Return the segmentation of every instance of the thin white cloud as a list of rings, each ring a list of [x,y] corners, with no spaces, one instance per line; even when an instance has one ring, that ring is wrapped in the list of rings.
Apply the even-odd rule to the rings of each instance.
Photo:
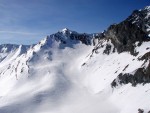
[[[36,33],[24,32],[12,31],[0,31],[0,33],[6,33],[11,34],[15,34],[28,35],[42,35],[40,33]]]

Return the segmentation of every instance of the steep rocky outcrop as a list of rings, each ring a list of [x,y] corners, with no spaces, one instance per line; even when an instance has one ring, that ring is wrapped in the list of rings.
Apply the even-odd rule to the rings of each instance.
[[[112,25],[110,26],[105,34],[106,39],[110,39],[112,43],[117,50],[118,53],[125,52],[123,51],[128,51],[133,55],[137,55],[138,53],[134,50],[136,46],[135,43],[135,42],[139,41],[141,43],[144,41],[148,41],[150,40],[147,34],[140,29],[140,28],[128,21],[124,21],[118,24],[114,25]]]
[[[116,52],[120,53],[125,52],[129,52],[131,55],[136,56],[139,54],[137,50],[134,48],[141,46],[143,42],[147,42],[150,41],[150,36],[149,38],[150,30],[150,7],[145,7],[144,9],[140,10],[136,10],[126,19],[123,22],[116,24],[111,25],[110,27],[100,35],[97,37],[95,38],[98,38],[99,42],[95,47],[92,52],[93,55],[93,53],[97,53],[98,49],[105,47],[104,48],[103,54],[107,54],[108,55],[112,52]],[[133,73],[127,73],[121,72],[123,73],[118,74],[117,78],[113,80],[113,81],[111,84],[112,87],[115,87],[119,85],[120,84],[126,84],[130,83],[134,86],[138,85],[136,84],[141,84],[150,83],[150,52],[148,52],[143,55],[137,58],[139,59],[136,60],[143,61],[144,61],[143,65],[135,70]],[[129,64],[122,70],[125,71],[126,69],[130,64]],[[102,43],[104,39],[105,41],[105,45],[104,47]],[[149,49],[148,47],[147,50]]]
[[[133,11],[132,15],[129,16],[126,20],[132,23],[133,24],[137,25],[138,27],[142,29],[145,33],[150,34],[150,6],[149,6],[145,7],[145,8],[141,10],[137,10]]]
[[[60,40],[61,44],[65,44],[64,45],[72,42],[69,41],[76,41],[74,42],[81,41],[83,44],[90,45],[92,44],[92,35],[85,33],[78,33],[74,31],[70,30],[66,28],[64,28],[64,29],[59,31],[56,33],[49,36],[50,38],[54,38],[55,40],[59,42]]]
[[[138,111],[138,113],[144,113],[144,110],[139,108]]]
[[[131,83],[133,87],[134,86],[137,86],[135,85],[140,84],[142,83],[143,85],[147,83],[150,83],[150,52],[148,52],[146,53],[140,58],[138,59],[141,60],[145,60],[143,65],[145,65],[145,63],[149,63],[148,64],[145,68],[144,66],[140,68],[137,69],[134,74],[126,73],[125,74],[121,73],[120,73],[116,79],[115,78],[111,84],[112,87],[115,87],[119,85],[120,83],[120,85],[125,84]]]
[[[116,49],[118,53],[124,52],[125,51],[129,51],[132,55],[136,56],[138,54],[135,50],[135,48],[136,46],[140,46],[144,41],[150,41],[150,37],[148,36],[150,33],[150,7],[146,7],[142,10],[137,10],[133,11],[133,12],[127,19],[122,22],[118,24],[114,24],[109,27],[108,28],[107,30],[102,33],[103,34],[95,38],[98,38],[100,40],[106,39],[107,40],[111,40],[111,42],[114,46],[114,50]],[[108,52],[108,46],[107,46],[104,51],[104,54],[107,50]],[[138,41],[139,42],[138,45],[134,45],[136,44],[134,43]]]

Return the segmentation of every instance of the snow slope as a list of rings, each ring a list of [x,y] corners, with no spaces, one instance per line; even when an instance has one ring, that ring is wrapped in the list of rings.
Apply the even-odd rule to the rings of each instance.
[[[150,60],[139,60],[144,54],[150,52],[150,41],[143,41],[141,45],[137,46],[139,44],[138,40],[135,44],[135,51],[139,53],[134,56],[129,51],[125,51],[118,53],[116,49],[114,53],[114,46],[111,40],[107,40],[104,38],[105,34],[103,33],[95,34],[77,33],[66,28],[61,30],[56,33],[46,37],[37,44],[30,46],[16,46],[14,45],[9,48],[9,46],[0,46],[0,54],[1,58],[0,65],[0,113],[70,113],[137,113],[139,108],[143,108],[146,113],[150,110],[149,106],[150,104],[149,98],[150,92],[150,83],[142,84],[138,84],[134,87],[131,83],[125,84],[119,84],[118,74],[122,73],[125,74],[125,73],[134,74],[138,68],[147,68]],[[108,55],[104,52],[109,44],[111,48]],[[111,84],[115,79],[118,83],[118,85],[113,88]]]
[[[67,47],[64,49],[59,49],[59,47],[54,48],[51,50],[42,51],[38,51],[36,54],[41,56],[34,56],[32,60],[30,60],[29,64],[30,68],[30,72],[27,77],[27,73],[18,75],[18,81],[15,77],[15,73],[10,76],[2,75],[5,76],[1,80],[1,86],[5,84],[5,87],[1,88],[2,93],[1,94],[1,100],[0,98],[1,107],[0,112],[7,113],[29,113],[27,112],[34,113],[54,113],[75,112],[94,112],[96,113],[104,109],[98,109],[100,104],[102,107],[111,104],[106,100],[102,103],[100,98],[96,95],[89,93],[86,88],[82,85],[81,71],[80,69],[84,58],[86,54],[91,52],[92,46],[87,46],[80,43],[73,48]],[[47,54],[46,56],[45,52],[51,51],[52,55],[52,59],[47,59]],[[109,112],[116,109],[112,107],[112,109],[103,111]],[[96,105],[90,108],[94,103]],[[22,56],[22,62],[24,57]],[[8,90],[4,90],[4,88],[7,89]],[[36,63],[34,62],[36,59]],[[67,59],[72,59],[70,60]]]
[[[138,108],[142,108],[147,112],[148,112],[150,103],[148,102],[150,91],[149,84],[144,85],[140,84],[135,87],[134,87],[130,84],[117,86],[116,88],[112,88],[110,84],[117,77],[119,73],[134,73],[137,69],[138,68],[143,66],[144,61],[139,61],[137,58],[150,50],[146,50],[147,47],[150,47],[150,42],[145,42],[140,46],[142,47],[138,47],[135,49],[141,53],[137,57],[133,56],[128,52],[124,52],[120,54],[112,52],[113,51],[112,49],[109,55],[103,54],[103,48],[102,48],[98,50],[98,54],[92,54],[89,58],[85,63],[83,70],[85,74],[83,75],[87,75],[84,81],[84,85],[90,89],[88,90],[96,94],[100,94],[104,92],[107,92],[108,97],[107,95],[108,100],[110,100],[113,104],[115,106],[119,109],[119,113],[127,113],[125,112],[131,113],[135,112],[136,113]],[[124,68],[128,65],[129,65],[126,69]],[[107,91],[109,90],[109,94]]]

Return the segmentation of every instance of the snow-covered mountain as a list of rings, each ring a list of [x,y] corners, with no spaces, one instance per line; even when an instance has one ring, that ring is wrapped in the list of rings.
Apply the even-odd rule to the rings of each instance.
[[[10,44],[4,44],[0,45],[0,62],[4,60],[8,55],[13,54],[20,48],[21,50],[20,49],[20,54],[24,53],[25,52],[26,52],[29,47],[30,46],[24,45],[22,45],[18,46],[20,45]]]
[[[136,10],[132,13],[133,14],[126,19],[131,22],[141,28],[142,28],[143,31],[149,34],[150,34],[150,6],[145,7],[142,11],[142,9],[140,10]]]
[[[149,33],[150,15],[150,8],[149,6],[143,9],[134,11],[127,19],[120,23],[108,27],[108,29],[101,33],[90,34],[84,33],[79,33],[65,28],[52,35],[49,35],[37,44],[31,46],[7,44],[3,45],[0,45],[0,113],[74,113],[137,113],[138,111],[142,113],[142,109],[144,109],[144,113],[148,113],[150,103],[149,99],[150,91],[150,41]]]

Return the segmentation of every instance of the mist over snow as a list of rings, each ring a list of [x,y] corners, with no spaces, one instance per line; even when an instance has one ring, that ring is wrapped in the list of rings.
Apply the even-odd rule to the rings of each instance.
[[[65,49],[53,48],[51,52],[52,52],[52,57],[51,55],[52,60],[48,61],[43,59],[47,56],[43,54],[41,57],[43,58],[35,58],[39,61],[35,64],[32,58],[34,65],[30,68],[34,68],[32,73],[27,79],[23,73],[17,81],[13,75],[5,77],[1,80],[1,92],[1,97],[0,101],[1,105],[0,112],[7,113],[29,113],[27,112],[34,113],[56,113],[75,112],[82,113],[84,112],[89,113],[93,112],[94,113],[104,112],[108,113],[114,111],[115,113],[118,109],[106,98],[108,97],[104,94],[96,94],[96,95],[92,92],[88,91],[88,88],[84,85],[83,80],[86,73],[82,72],[82,68],[81,66],[84,62],[87,56],[92,50],[92,46],[87,46],[80,43],[73,48],[67,47]],[[108,105],[110,109],[106,109]]]
[[[150,7],[146,7],[142,10],[135,10],[127,19],[120,23],[111,25],[107,30],[101,33],[87,34],[89,33],[79,33],[66,28],[46,37],[38,43],[33,45],[26,45],[4,44],[0,45],[0,113],[137,113],[139,108],[139,113],[149,113],[150,109],[149,107],[150,103],[149,99],[150,91],[150,40],[149,35],[150,15]]]

